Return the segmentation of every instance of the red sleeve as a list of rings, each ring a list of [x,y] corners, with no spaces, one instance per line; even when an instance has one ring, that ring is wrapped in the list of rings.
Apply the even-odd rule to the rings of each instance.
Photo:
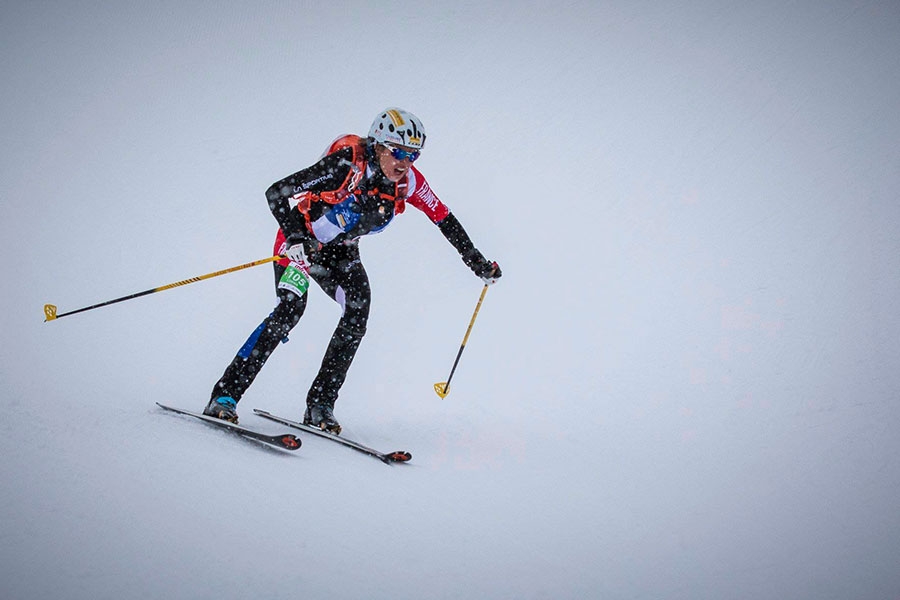
[[[424,177],[418,169],[412,166],[408,176],[409,187],[406,202],[412,206],[425,213],[433,223],[439,223],[445,219],[450,212],[449,208],[437,197]]]

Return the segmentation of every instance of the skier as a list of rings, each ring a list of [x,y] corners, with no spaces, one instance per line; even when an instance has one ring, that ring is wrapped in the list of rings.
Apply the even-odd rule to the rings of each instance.
[[[459,221],[433,192],[423,175],[413,164],[420,156],[427,135],[418,117],[399,108],[387,108],[374,119],[366,139],[352,134],[339,137],[317,163],[273,184],[266,192],[269,207],[279,225],[273,252],[289,257],[275,263],[277,305],[242,346],[215,386],[204,414],[237,423],[236,406],[280,341],[287,341],[287,335],[303,315],[307,302],[305,269],[322,290],[341,305],[343,312],[327,348],[319,370],[307,394],[304,423],[338,435],[342,429],[333,412],[336,399],[365,332],[370,306],[370,289],[366,271],[360,259],[359,241],[362,236],[381,232],[408,204],[425,213],[462,257],[465,264],[488,285],[501,277],[500,267],[477,250]]]

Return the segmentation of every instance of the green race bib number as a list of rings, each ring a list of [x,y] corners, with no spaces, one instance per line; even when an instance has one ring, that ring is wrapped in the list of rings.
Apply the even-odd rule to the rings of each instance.
[[[292,292],[299,296],[305,295],[309,287],[309,278],[293,261],[286,269],[279,281],[278,288]]]

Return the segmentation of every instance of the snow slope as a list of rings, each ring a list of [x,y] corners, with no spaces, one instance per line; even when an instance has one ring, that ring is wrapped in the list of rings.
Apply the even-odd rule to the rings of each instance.
[[[896,191],[900,182],[900,10],[894,2],[619,2],[285,3],[76,3],[20,3],[0,8],[2,321],[5,342],[0,352],[0,598],[147,598],[895,598],[900,597],[900,368],[900,214]],[[262,196],[270,183],[312,162],[337,134],[365,131],[377,110],[400,105],[422,117],[430,136],[420,167],[484,252],[502,264],[505,277],[489,291],[447,399],[439,400],[430,387],[447,376],[481,287],[426,218],[412,211],[361,245],[374,290],[373,320],[337,407],[347,435],[380,449],[410,449],[414,462],[395,468],[308,436],[296,454],[279,453],[159,410],[155,400],[199,409],[233,353],[272,306],[271,270],[264,266],[43,324],[40,307],[49,301],[69,310],[267,256],[275,227]],[[252,416],[254,406],[296,417],[338,315],[336,306],[315,288],[307,315],[240,404],[243,423],[274,432],[281,427]]]

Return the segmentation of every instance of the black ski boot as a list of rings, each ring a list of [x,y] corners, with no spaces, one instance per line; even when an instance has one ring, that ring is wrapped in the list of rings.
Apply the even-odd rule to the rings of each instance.
[[[232,398],[227,396],[212,398],[202,413],[205,415],[210,416],[237,424],[238,422],[238,416],[236,410],[236,406],[237,402]]]
[[[307,426],[315,427],[338,436],[342,429],[340,423],[335,419],[332,406],[324,403],[316,403],[308,405],[304,415],[303,422]]]

